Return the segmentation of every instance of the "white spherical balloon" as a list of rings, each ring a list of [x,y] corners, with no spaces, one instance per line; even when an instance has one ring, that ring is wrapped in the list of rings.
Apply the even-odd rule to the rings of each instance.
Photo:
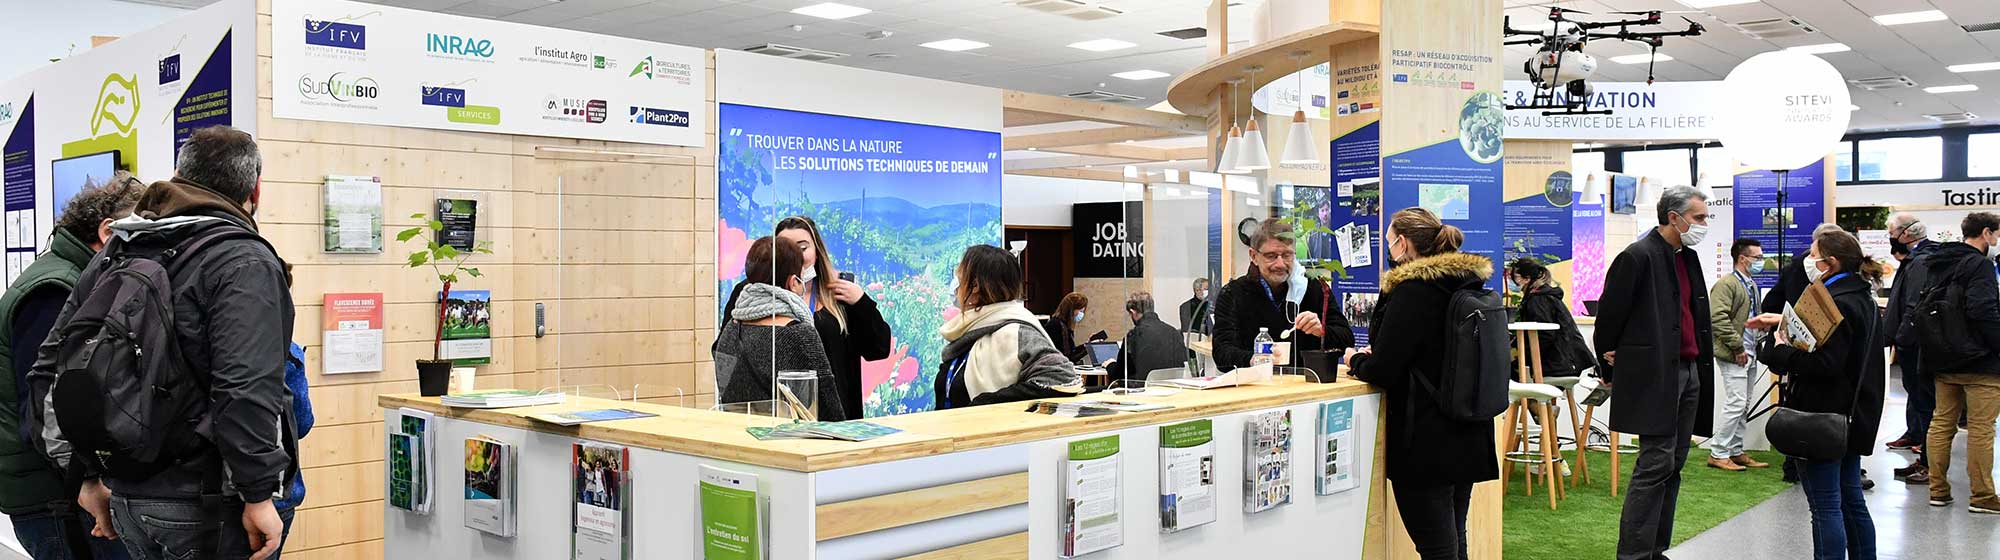
[[[1757,55],[1738,65],[1724,80],[1726,106],[1722,112],[1720,139],[1733,157],[1749,167],[1767,170],[1790,170],[1806,166],[1827,156],[1845,133],[1850,119],[1850,95],[1845,81],[1837,69],[1817,56],[1781,50]]]

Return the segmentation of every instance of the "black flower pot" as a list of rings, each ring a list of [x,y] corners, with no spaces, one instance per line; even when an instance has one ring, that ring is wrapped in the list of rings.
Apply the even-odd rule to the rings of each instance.
[[[451,376],[451,369],[453,364],[451,360],[417,360],[416,365],[418,370],[421,396],[432,397],[446,395],[449,391]]]

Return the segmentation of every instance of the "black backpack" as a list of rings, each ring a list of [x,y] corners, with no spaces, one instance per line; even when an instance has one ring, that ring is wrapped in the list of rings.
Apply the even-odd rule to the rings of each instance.
[[[130,246],[115,238],[97,258],[94,271],[81,280],[73,314],[54,333],[59,345],[56,376],[50,399],[60,427],[76,457],[96,461],[110,477],[143,480],[203,449],[208,433],[207,419],[208,377],[194,373],[183,358],[176,333],[172,274],[184,259],[215,243],[232,239],[252,239],[269,246],[258,235],[240,227],[228,225],[209,228],[168,249]]]
[[[1988,352],[1979,336],[1971,328],[1965,313],[1965,279],[1956,277],[1930,278],[1925,289],[1920,294],[1910,323],[1922,351],[1922,364],[1926,370],[1936,372],[1956,371],[1986,356]],[[1983,261],[1984,257],[1968,257]]]
[[[1485,287],[1481,280],[1469,280],[1451,293],[1446,316],[1448,332],[1445,338],[1445,361],[1439,385],[1434,385],[1422,374],[1413,377],[1434,396],[1444,416],[1457,421],[1488,421],[1505,411],[1508,405],[1508,387],[1510,362],[1508,316],[1500,294]]]

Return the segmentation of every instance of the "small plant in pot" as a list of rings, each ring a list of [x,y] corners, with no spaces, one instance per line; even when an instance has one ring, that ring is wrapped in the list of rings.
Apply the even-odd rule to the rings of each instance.
[[[460,274],[475,278],[483,276],[479,269],[464,266],[466,261],[475,254],[493,254],[490,241],[477,242],[470,251],[462,251],[439,240],[444,226],[442,222],[431,218],[425,213],[415,213],[410,217],[425,224],[401,231],[397,236],[399,242],[420,242],[424,247],[408,253],[406,264],[409,268],[429,267],[441,285],[438,295],[436,319],[433,340],[433,355],[431,359],[417,360],[421,396],[441,396],[448,392],[452,361],[441,357],[442,340],[447,309],[447,297],[453,285],[461,280]]]
[[[1291,228],[1295,237],[1295,251],[1302,257],[1311,254],[1310,245],[1313,239],[1336,236],[1336,232],[1318,219],[1319,205],[1306,201],[1298,201],[1279,218],[1280,224]],[[1305,275],[1311,282],[1320,283],[1328,303],[1326,308],[1302,310],[1325,314],[1342,312],[1336,303],[1332,283],[1336,279],[1350,279],[1351,275],[1337,258],[1323,258],[1311,262],[1299,261],[1299,265],[1305,267]],[[1340,349],[1322,348],[1294,348],[1294,364],[1314,371],[1320,382],[1331,382],[1335,380]],[[1323,315],[1321,321],[1328,321]],[[1345,241],[1336,239],[1335,243]]]

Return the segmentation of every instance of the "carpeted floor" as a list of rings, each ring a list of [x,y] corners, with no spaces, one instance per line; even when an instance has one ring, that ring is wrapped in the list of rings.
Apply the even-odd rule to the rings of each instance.
[[[1504,501],[1504,550],[1507,558],[1614,558],[1624,493],[1615,499],[1609,495],[1609,454],[1594,452],[1589,453],[1591,484],[1571,488],[1557,511],[1550,511],[1543,486],[1536,486],[1536,496],[1525,496],[1521,480],[1522,470],[1516,470]],[[1792,486],[1781,481],[1780,458],[1775,452],[1751,452],[1752,456],[1773,466],[1734,473],[1706,466],[1707,450],[1696,446],[1684,466],[1675,522],[1673,544],[1677,544],[1733,517]],[[1635,455],[1625,455],[1621,460],[1621,484],[1628,483]]]

